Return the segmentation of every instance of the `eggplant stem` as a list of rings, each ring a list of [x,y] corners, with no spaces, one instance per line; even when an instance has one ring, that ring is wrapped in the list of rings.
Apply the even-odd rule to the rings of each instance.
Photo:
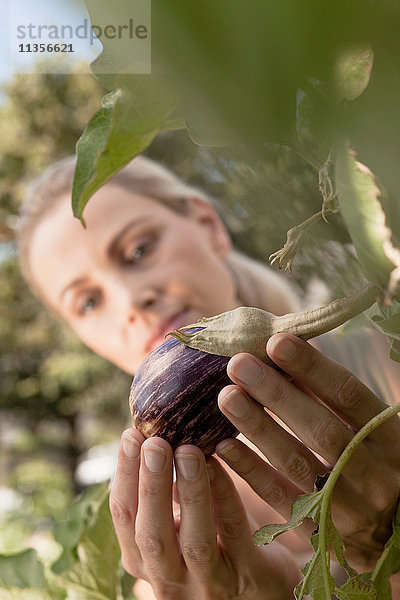
[[[273,322],[274,333],[291,333],[296,336],[306,340],[316,337],[336,328],[370,307],[376,300],[380,292],[379,288],[371,284],[356,295],[335,300],[324,306],[314,309],[296,313],[291,313],[276,317]]]

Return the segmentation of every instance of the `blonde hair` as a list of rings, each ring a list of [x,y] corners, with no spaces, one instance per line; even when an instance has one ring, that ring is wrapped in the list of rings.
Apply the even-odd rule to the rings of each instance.
[[[61,197],[72,193],[73,181],[76,163],[76,156],[70,156],[59,161],[50,167],[32,182],[27,191],[20,215],[17,238],[19,250],[19,260],[22,273],[34,293],[43,301],[43,297],[30,269],[29,253],[32,236],[35,228]],[[279,314],[293,311],[298,309],[299,304],[295,294],[288,282],[270,268],[236,250],[232,250],[226,259],[226,263],[237,285],[237,296],[241,305],[258,307]],[[186,183],[162,165],[144,156],[138,156],[111,178],[112,183],[139,194],[153,198],[180,214],[188,214],[188,199],[195,196],[218,208],[218,202],[202,191]]]

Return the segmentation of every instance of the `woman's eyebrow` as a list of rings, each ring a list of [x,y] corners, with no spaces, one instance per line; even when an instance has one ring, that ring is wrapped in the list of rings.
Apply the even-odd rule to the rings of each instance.
[[[112,240],[107,249],[107,253],[110,257],[115,253],[121,240],[122,240],[128,231],[137,226],[148,219],[149,217],[143,216],[129,222]]]
[[[74,280],[65,287],[62,291],[59,296],[59,301],[61,302],[63,297],[67,291],[68,291],[72,288],[76,287],[85,283],[88,281],[88,277],[81,277]]]

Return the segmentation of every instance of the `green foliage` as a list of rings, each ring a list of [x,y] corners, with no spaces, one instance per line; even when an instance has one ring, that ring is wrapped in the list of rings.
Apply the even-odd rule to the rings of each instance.
[[[353,214],[362,214],[372,182],[365,179],[371,169],[362,160],[376,162],[370,150],[374,140],[368,127],[373,102],[382,118],[380,124],[387,132],[387,97],[393,91],[391,116],[399,107],[395,100],[400,94],[399,77],[388,78],[386,62],[392,66],[394,53],[400,49],[394,22],[399,22],[400,12],[397,3],[386,3],[383,9],[375,1],[362,6],[363,19],[359,18],[360,4],[354,0],[338,7],[334,2],[328,11],[312,0],[303,0],[301,6],[258,1],[246,12],[239,1],[207,2],[189,7],[172,0],[167,3],[155,2],[152,9],[153,51],[151,76],[125,75],[130,60],[129,51],[118,54],[111,41],[105,42],[103,53],[93,66],[93,70],[108,89],[116,88],[115,98],[126,98],[133,116],[124,111],[125,119],[120,133],[111,129],[107,147],[91,144],[87,134],[82,139],[84,146],[79,156],[73,202],[76,212],[80,217],[91,193],[132,158],[132,145],[127,153],[126,130],[139,142],[137,153],[146,146],[146,136],[155,134],[155,130],[148,126],[148,120],[161,131],[169,126],[186,127],[192,139],[200,145],[231,147],[253,164],[264,155],[266,144],[277,143],[293,150],[320,171],[320,188],[330,189],[330,202],[335,200],[335,186],[329,174],[324,174],[325,162],[332,145],[349,137],[362,162],[356,173],[350,171],[340,147],[333,164],[337,167],[337,190],[347,228],[359,254],[360,262],[366,276],[386,290],[387,298],[395,297],[398,284],[396,269],[400,263],[400,249],[394,231],[398,222],[396,196],[391,197],[396,179],[395,168],[390,171],[388,199],[379,204],[379,219],[392,218],[392,229],[385,235],[374,229],[372,250],[362,221],[353,225],[348,206],[353,206]],[[93,18],[107,14],[107,3],[88,0],[87,5]],[[393,149],[400,138],[390,134],[390,149],[380,149],[393,166]],[[121,0],[115,4],[118,16],[128,16],[130,3]],[[96,116],[89,126],[91,138],[95,139],[96,121],[104,129],[103,120]],[[118,124],[118,102],[113,102],[109,119]],[[361,250],[360,238],[369,249],[369,255]],[[112,65],[113,75],[107,74],[107,65]],[[389,238],[390,249],[382,248]],[[377,216],[377,202],[371,215]],[[171,45],[171,37],[181,43]]]
[[[58,574],[71,567],[78,560],[77,551],[77,547],[85,529],[93,524],[91,523],[98,513],[98,500],[104,493],[104,485],[94,485],[83,494],[74,499],[69,511],[69,517],[68,521],[59,521],[54,531],[55,540],[62,546],[63,550],[62,554],[52,566],[54,573]]]
[[[55,160],[74,153],[76,142],[91,115],[97,107],[104,92],[98,82],[87,72],[69,75],[40,73],[40,69],[27,75],[17,75],[5,87],[7,99],[0,108],[0,118],[2,133],[0,141],[0,215],[16,214],[28,180],[39,173]]]
[[[400,249],[397,256],[393,251],[392,232],[385,217],[386,192],[378,185],[372,172],[364,165],[356,161],[354,153],[350,154],[347,147],[340,145],[336,150],[336,169],[337,191],[341,213],[354,243],[358,258],[368,279],[376,285],[382,288],[388,288],[392,271],[400,264]],[[399,231],[400,218],[393,225],[394,229]],[[388,293],[388,299],[393,300]]]
[[[320,553],[318,550],[314,555],[310,562],[305,565],[301,570],[304,577],[303,581],[298,585],[295,591],[296,597],[299,600],[305,596],[310,594],[315,600],[325,600],[327,596],[325,592],[327,588],[330,598],[335,589],[335,582],[332,576],[328,573],[328,585],[324,582],[321,557]]]
[[[262,527],[254,533],[254,540],[256,544],[261,545],[270,543],[279,535],[292,529],[296,528],[302,524],[306,518],[316,519],[317,512],[322,498],[323,492],[321,491],[302,495],[295,500],[291,509],[291,517],[285,524],[269,525]]]
[[[348,47],[338,53],[333,72],[334,87],[337,101],[348,100],[354,100],[363,93],[369,83],[374,59],[372,48],[368,45],[361,46]]]
[[[65,592],[53,589],[49,592],[45,590],[32,589],[32,588],[23,589],[13,586],[1,589],[1,596],[2,600],[65,600],[66,596]]]
[[[139,107],[145,97],[147,114],[159,115],[161,101],[167,113],[164,124],[160,119],[159,130],[168,127],[173,117],[175,126],[185,126],[196,143],[211,146],[240,146],[253,158],[259,156],[265,143],[279,143],[302,150],[303,145],[298,126],[297,102],[299,90],[309,96],[313,114],[314,132],[328,144],[335,131],[347,127],[348,104],[337,106],[340,99],[356,99],[368,84],[375,47],[383,53],[383,60],[393,51],[391,45],[387,51],[382,42],[398,45],[396,28],[392,25],[400,15],[396,4],[386,4],[384,11],[374,1],[362,7],[363,20],[359,18],[360,2],[353,0],[339,7],[334,3],[326,10],[313,0],[304,0],[298,5],[257,0],[247,12],[240,1],[205,2],[192,4],[188,7],[175,0],[165,3],[156,1],[152,6],[152,76],[125,76],[127,66],[132,59],[128,48],[117,54],[112,41],[104,40],[104,51],[92,69],[108,89],[118,88],[131,94],[131,102]],[[86,1],[87,7],[94,20],[104,17],[108,10],[107,2]],[[131,5],[125,0],[119,0],[113,8],[120,17],[127,17]],[[132,122],[140,134],[141,119],[136,117]],[[314,155],[314,164],[326,159]],[[112,65],[112,76],[107,74],[107,65]],[[376,94],[374,101],[382,101],[381,94]],[[359,116],[366,116],[362,107]],[[77,193],[75,205],[79,204]],[[180,43],[171,43],[172,38]]]
[[[391,593],[389,581],[390,576],[399,572],[400,570],[400,503],[399,503],[396,516],[393,525],[393,533],[387,542],[383,553],[378,561],[373,573],[371,575],[371,580],[374,584],[377,590],[382,590],[382,598],[391,598]]]
[[[100,488],[101,496],[96,498],[97,505],[93,511],[93,503],[89,504],[91,511],[90,517],[79,538],[75,549],[76,559],[71,567],[59,575],[60,581],[66,587],[74,590],[76,600],[117,600],[117,571],[119,556],[119,548],[113,526],[108,504],[108,494],[105,490]]]
[[[378,330],[385,335],[390,347],[390,356],[392,359],[400,362],[400,337],[399,333],[400,329],[400,303],[395,301],[391,306],[385,306],[380,303],[376,303],[364,313],[366,319]]]
[[[142,100],[136,89],[134,97],[128,89],[118,89],[109,93],[103,98],[102,107],[89,122],[77,145],[77,153],[78,161],[73,191],[73,206],[75,215],[81,217],[83,209],[91,195],[104,183],[133,158],[145,150],[160,129],[160,126],[171,111],[161,103],[148,104],[146,97]],[[157,104],[158,111],[154,109]]]
[[[62,518],[72,498],[72,483],[70,475],[63,465],[58,465],[42,459],[27,459],[15,467],[10,478],[9,483],[14,490],[19,494],[24,506],[25,519],[30,518],[32,523],[39,523],[43,520]]]
[[[16,586],[20,588],[35,587],[40,588],[44,588],[45,583],[43,566],[37,557],[35,551],[31,549],[27,549],[13,556],[0,555],[0,584],[3,586]]]
[[[30,549],[11,555],[0,555],[0,598],[7,600],[43,600],[71,598],[78,600],[134,600],[132,589],[135,579],[124,572],[120,565],[120,552],[108,505],[108,492],[105,485],[98,485],[91,488],[84,494],[76,498],[71,508],[69,519],[60,526],[56,536],[58,542],[62,544],[63,554],[51,567],[56,577],[48,573],[34,550]]]

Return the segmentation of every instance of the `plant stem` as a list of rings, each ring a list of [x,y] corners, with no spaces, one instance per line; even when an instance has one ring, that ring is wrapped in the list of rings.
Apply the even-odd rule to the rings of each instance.
[[[306,340],[316,337],[334,329],[348,320],[356,316],[371,306],[375,302],[379,292],[379,288],[370,284],[357,295],[335,300],[325,306],[310,310],[297,313],[291,313],[277,317],[273,323],[274,331],[270,334],[288,332]]]
[[[379,574],[382,567],[385,563],[387,556],[391,551],[391,549],[388,545],[384,550],[379,558],[377,562],[374,570],[371,576],[371,581],[375,582],[375,581]]]
[[[347,446],[337,461],[324,486],[320,512],[319,525],[319,542],[318,549],[321,554],[321,562],[326,598],[330,600],[331,596],[329,589],[329,577],[328,566],[326,562],[328,521],[330,513],[330,505],[334,487],[342,471],[356,449],[367,436],[378,427],[400,411],[400,402],[393,406],[389,407],[377,415],[366,424],[353,438]]]
[[[298,225],[296,227],[306,231],[323,217],[323,212],[322,210],[314,214]],[[336,210],[326,209],[325,212],[326,215],[333,214],[338,211]]]
[[[304,590],[311,575],[315,564],[318,558],[320,553],[320,549],[318,549],[314,554],[310,562],[310,565],[307,573],[304,578],[302,582],[302,585],[300,591],[299,590],[298,600],[302,600],[304,594]]]

